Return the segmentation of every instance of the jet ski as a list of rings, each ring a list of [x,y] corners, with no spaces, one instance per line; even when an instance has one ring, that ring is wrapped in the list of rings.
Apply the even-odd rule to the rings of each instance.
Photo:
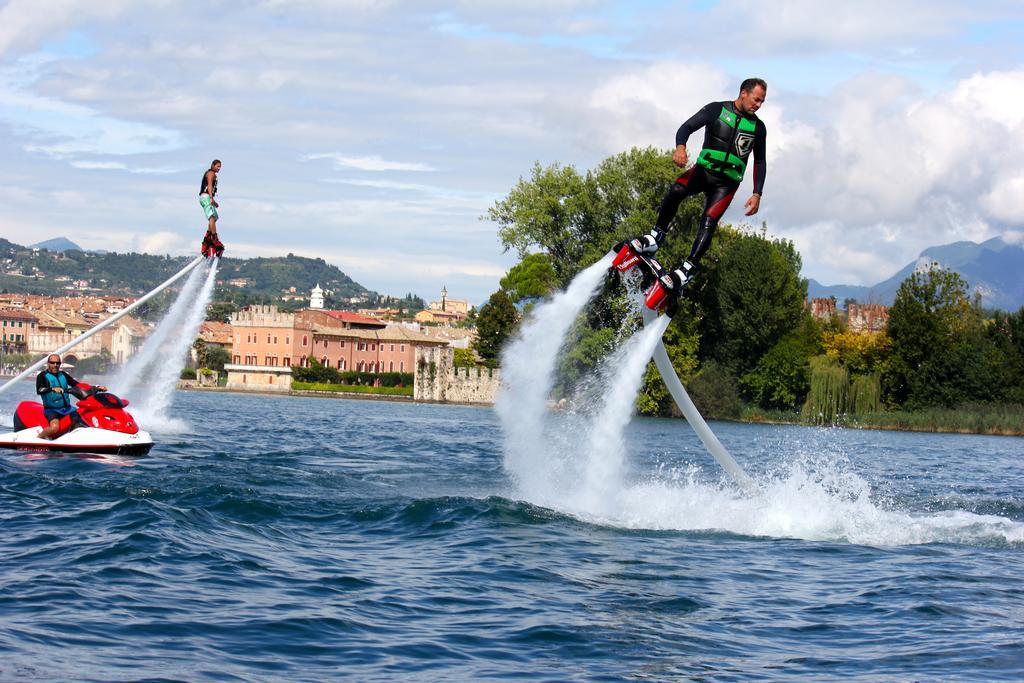
[[[140,429],[131,414],[125,410],[128,401],[108,392],[99,392],[91,394],[77,402],[77,410],[86,426],[75,426],[70,415],[61,418],[62,434],[54,439],[39,438],[40,431],[47,425],[42,404],[34,401],[24,401],[19,404],[14,416],[14,431],[0,435],[0,448],[39,452],[78,453],[121,455],[146,455],[155,444],[149,433]]]

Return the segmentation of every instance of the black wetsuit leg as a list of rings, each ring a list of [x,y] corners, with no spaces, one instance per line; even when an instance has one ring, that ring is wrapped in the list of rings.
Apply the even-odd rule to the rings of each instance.
[[[667,232],[669,224],[675,216],[679,206],[683,200],[706,189],[705,176],[703,169],[697,166],[693,166],[677,178],[663,198],[655,225],[656,229],[663,233]]]
[[[709,248],[711,241],[720,219],[730,204],[739,185],[733,181],[724,182],[716,177],[709,174],[704,174],[707,178],[704,210],[689,258],[690,263],[695,265]]]
[[[666,232],[671,221],[675,216],[681,202],[688,197],[703,192],[705,196],[704,210],[691,252],[688,260],[695,265],[707,250],[719,221],[730,204],[738,186],[736,182],[708,173],[703,167],[694,165],[676,180],[663,199],[655,226],[659,231]]]

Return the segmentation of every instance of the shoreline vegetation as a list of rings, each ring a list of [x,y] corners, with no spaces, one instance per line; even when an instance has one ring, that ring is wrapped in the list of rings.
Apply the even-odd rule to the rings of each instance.
[[[738,416],[723,416],[712,413],[704,416],[709,420],[751,424],[787,425],[806,427],[836,427],[840,428],[1022,437],[1024,433],[1024,405],[997,405],[978,404],[960,406],[956,408],[934,408],[916,411],[884,411],[859,415],[840,415],[831,423],[812,423],[803,419],[799,411],[766,410],[753,405],[744,406]],[[264,392],[268,395],[289,395],[328,398],[340,398],[412,401],[412,387],[371,387],[359,385],[333,385],[316,383],[294,382],[292,392]],[[178,389],[187,390],[233,392],[238,390],[221,387],[204,387],[181,383]],[[679,416],[648,416],[672,419],[684,419]],[[464,405],[459,403],[449,402],[453,405]]]
[[[1024,437],[1024,405],[1014,404],[966,404],[952,408],[934,407],[913,411],[903,410],[871,412],[857,415],[848,414],[838,415],[832,422],[820,423],[807,422],[797,411],[771,411],[752,406],[747,406],[739,417],[711,418],[745,423],[794,425],[919,432],[970,434]]]
[[[413,386],[382,386],[343,384],[316,382],[293,381],[292,386],[293,391],[304,391],[326,393],[368,394],[411,398],[413,394]]]

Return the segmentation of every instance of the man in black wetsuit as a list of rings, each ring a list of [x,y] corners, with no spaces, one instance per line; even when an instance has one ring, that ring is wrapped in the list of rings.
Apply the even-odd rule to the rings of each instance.
[[[681,266],[662,278],[661,283],[671,297],[677,297],[692,278],[697,264],[708,248],[719,220],[730,204],[745,174],[748,159],[753,155],[754,167],[754,192],[745,203],[745,215],[750,216],[758,211],[766,173],[765,160],[766,127],[755,114],[765,100],[767,83],[758,77],[743,80],[737,100],[709,103],[681,125],[676,134],[676,147],[672,161],[684,169],[688,161],[686,144],[691,134],[701,128],[705,128],[704,143],[696,163],[675,181],[663,199],[655,226],[648,235],[632,239],[628,243],[636,252],[654,253],[664,238],[682,200],[697,193],[705,194],[704,211],[689,257]]]

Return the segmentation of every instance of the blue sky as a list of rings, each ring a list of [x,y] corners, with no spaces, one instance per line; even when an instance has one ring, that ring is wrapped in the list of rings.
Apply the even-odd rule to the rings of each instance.
[[[827,283],[871,284],[886,278],[928,246],[959,240],[1020,239],[1024,202],[1024,7],[1018,2],[862,2],[837,5],[808,1],[616,2],[597,0],[525,0],[519,3],[343,0],[144,2],[120,0],[8,0],[0,11],[0,236],[25,244],[64,234],[86,247],[179,254],[194,252],[204,225],[196,199],[200,175],[214,156],[221,159],[222,236],[232,256],[322,256],[361,283],[384,293],[433,296],[445,285],[453,296],[483,302],[516,257],[502,252],[494,225],[480,218],[536,161],[589,167],[632,146],[671,147],[678,124],[706,102],[733,98],[740,80],[754,74],[769,80],[768,100],[760,112],[769,130],[768,177],[760,215],[773,235],[794,239],[803,256],[805,275]],[[742,200],[723,219],[740,223]]]

